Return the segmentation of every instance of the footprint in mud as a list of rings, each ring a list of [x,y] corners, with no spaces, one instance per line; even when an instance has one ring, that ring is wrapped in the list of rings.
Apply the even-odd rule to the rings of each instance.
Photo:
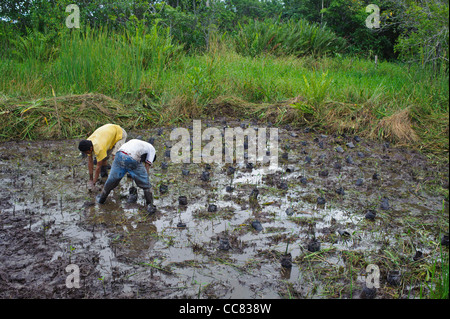
[[[321,245],[320,241],[316,240],[317,239],[313,239],[308,243],[307,247],[308,251],[312,252],[316,252],[320,250],[321,246]]]
[[[372,210],[368,210],[365,215],[365,218],[372,221],[375,219],[376,215],[376,211]]]
[[[424,257],[422,252],[420,251],[416,251],[415,255],[413,256],[413,260],[416,261],[422,260]]]
[[[260,231],[264,228],[262,226],[260,222],[261,221],[256,220],[251,223],[251,224],[254,229],[259,232]]]
[[[380,208],[384,210],[389,210],[390,208],[389,202],[388,198],[384,197],[383,196],[383,200],[382,198],[380,205]]]

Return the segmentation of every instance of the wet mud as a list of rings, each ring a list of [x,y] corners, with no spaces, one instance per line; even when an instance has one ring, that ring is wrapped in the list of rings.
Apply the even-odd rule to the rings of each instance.
[[[410,150],[349,135],[325,135],[312,129],[284,127],[279,128],[279,159],[277,171],[267,174],[260,163],[206,164],[173,164],[166,155],[175,142],[170,140],[170,127],[128,132],[129,138],[153,139],[158,156],[150,176],[156,212],[148,214],[142,192],[130,178],[125,177],[102,206],[94,202],[97,192],[89,193],[87,186],[88,174],[87,161],[77,150],[77,140],[51,141],[15,141],[0,143],[0,298],[239,298],[248,299],[271,298],[414,298],[425,281],[418,269],[438,258],[441,239],[446,235],[448,248],[448,159],[435,159]],[[366,287],[366,266],[376,264],[380,270],[380,288],[374,291]],[[239,127],[243,122],[222,119],[203,123],[203,127]],[[79,267],[79,288],[67,286],[69,264]],[[266,127],[262,124],[244,122],[251,127]]]

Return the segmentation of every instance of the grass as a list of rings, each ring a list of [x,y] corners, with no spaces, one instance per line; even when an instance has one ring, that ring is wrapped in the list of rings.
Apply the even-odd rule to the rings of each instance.
[[[0,115],[0,140],[79,137],[88,134],[96,127],[107,122],[115,122],[129,129],[150,126],[172,124],[196,118],[224,115],[263,119],[279,125],[289,123],[314,126],[329,132],[357,134],[371,138],[388,140],[438,154],[448,154],[448,75],[435,75],[417,68],[408,68],[403,65],[381,61],[376,69],[373,61],[350,56],[320,57],[304,56],[300,57],[263,55],[255,58],[240,55],[223,41],[216,40],[205,54],[188,55],[182,52],[180,47],[173,43],[166,29],[155,26],[147,32],[138,29],[136,33],[112,34],[106,30],[91,31],[61,35],[59,48],[48,53],[41,47],[35,49],[40,55],[36,57],[28,51],[19,58],[5,58],[0,61]],[[56,57],[42,59],[43,54]]]
[[[424,222],[424,215],[410,216],[404,216],[396,221],[380,222],[376,228],[369,230],[374,236],[372,240],[378,243],[384,241],[383,248],[375,251],[357,251],[337,248],[333,237],[324,236],[320,240],[324,243],[332,246],[313,253],[305,251],[294,259],[294,263],[300,268],[303,278],[307,278],[306,282],[312,282],[316,276],[321,277],[320,292],[324,297],[333,298],[356,298],[361,292],[367,266],[372,263],[380,268],[379,288],[377,292],[377,298],[393,298],[448,299],[448,293],[449,279],[448,275],[449,267],[448,247],[443,246],[440,242],[443,234],[448,232],[448,210],[445,206],[446,201],[444,199],[442,210],[432,214],[436,219],[432,222]],[[401,285],[393,286],[387,283],[386,277],[389,270],[401,270]],[[386,225],[393,223],[403,231],[392,236]],[[417,260],[412,259],[418,249],[424,252],[423,259]],[[353,233],[351,237],[356,237]]]
[[[449,283],[450,279],[449,274],[449,260],[448,247],[446,250],[443,246],[441,242],[439,245],[439,254],[434,260],[431,266],[428,270],[427,274],[427,278],[426,287],[428,288],[429,292],[428,298],[433,299],[449,299]],[[448,230],[448,215],[445,214],[445,202],[443,201],[442,213],[442,217],[444,220],[443,224],[444,228]],[[422,298],[423,290],[421,285],[420,293],[420,297]],[[439,235],[441,238],[442,234],[442,230],[440,227]]]

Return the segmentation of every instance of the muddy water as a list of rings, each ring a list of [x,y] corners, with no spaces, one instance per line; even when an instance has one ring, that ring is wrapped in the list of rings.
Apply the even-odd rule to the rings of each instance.
[[[0,297],[51,298],[93,297],[109,298],[358,298],[365,283],[367,264],[376,264],[381,270],[380,287],[377,298],[414,297],[412,291],[421,285],[420,280],[409,281],[397,288],[389,287],[384,277],[389,268],[399,268],[405,273],[412,272],[411,259],[416,249],[424,254],[426,263],[431,263],[436,257],[441,234],[448,231],[448,159],[440,160],[431,159],[412,151],[349,136],[335,136],[284,127],[279,130],[279,167],[269,174],[258,164],[248,169],[245,164],[234,164],[235,173],[227,174],[229,164],[173,164],[164,154],[174,142],[169,140],[170,128],[129,132],[129,138],[154,139],[158,155],[151,177],[157,212],[149,217],[145,211],[143,193],[138,189],[137,203],[127,203],[128,189],[135,184],[126,176],[102,206],[94,202],[95,194],[87,191],[87,161],[79,155],[76,140],[57,141],[9,142],[0,144],[0,263]],[[78,265],[80,273],[80,288],[67,288],[67,265]],[[202,123],[220,128],[240,126],[240,121]],[[281,266],[281,258],[287,251],[292,257],[291,267]],[[314,239],[320,242],[320,251],[308,251],[308,244]],[[368,220],[365,215],[369,209],[376,212],[375,220]],[[182,195],[187,196],[187,205],[180,205],[177,198]],[[255,187],[259,192],[255,202],[249,198]],[[211,174],[208,182],[200,178],[204,170]],[[160,193],[160,184],[168,185],[167,193]],[[167,169],[160,168],[162,162],[170,163]],[[217,209],[207,209],[210,204],[216,205]]]

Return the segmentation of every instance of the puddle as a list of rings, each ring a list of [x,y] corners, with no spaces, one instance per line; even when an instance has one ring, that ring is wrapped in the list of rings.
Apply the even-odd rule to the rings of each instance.
[[[434,162],[415,152],[362,140],[351,149],[344,148],[353,137],[329,136],[295,130],[279,129],[279,167],[269,173],[258,164],[253,168],[236,164],[234,173],[227,174],[229,164],[211,164],[209,181],[200,179],[206,164],[174,164],[164,157],[171,128],[129,132],[130,137],[155,138],[155,147],[159,155],[150,175],[157,212],[149,217],[145,212],[143,193],[139,188],[137,203],[126,203],[129,188],[136,185],[125,176],[103,205],[94,204],[95,195],[87,191],[87,161],[78,153],[76,140],[57,141],[11,142],[0,143],[0,214],[2,222],[0,241],[0,258],[2,265],[0,272],[0,297],[32,297],[68,298],[72,297],[125,298],[354,298],[364,286],[364,270],[368,263],[378,262],[383,271],[391,264],[381,262],[380,251],[395,252],[400,260],[419,248],[432,262],[440,232],[448,232],[448,207],[441,212],[445,192],[440,185],[448,178],[448,163]],[[68,273],[64,270],[69,263],[80,266],[81,289],[68,289],[65,284]],[[314,238],[321,242],[321,250],[315,254],[307,250],[308,242]],[[292,255],[292,268],[281,266],[281,256],[287,251]],[[364,218],[367,209],[374,209],[377,213],[374,222]],[[384,211],[380,206],[382,197],[388,197],[390,208]],[[259,191],[256,202],[250,201],[250,195],[256,187]],[[187,205],[178,205],[179,195],[187,196]],[[350,291],[350,273],[355,274],[353,284],[355,291]],[[263,230],[257,231],[251,224],[258,220]],[[160,193],[160,184],[168,185],[167,193]],[[344,153],[335,152],[336,145],[342,145]],[[208,211],[209,203],[217,206],[217,211]],[[352,155],[353,165],[346,162],[347,155]],[[163,161],[170,163],[167,169],[160,168]],[[389,299],[389,291],[377,295]],[[228,122],[229,127],[239,126],[239,122]],[[221,121],[208,125],[222,127]],[[326,201],[318,205],[319,196]],[[225,238],[228,246],[220,245]],[[354,184],[362,178],[362,185]],[[287,150],[288,156],[281,156]]]

